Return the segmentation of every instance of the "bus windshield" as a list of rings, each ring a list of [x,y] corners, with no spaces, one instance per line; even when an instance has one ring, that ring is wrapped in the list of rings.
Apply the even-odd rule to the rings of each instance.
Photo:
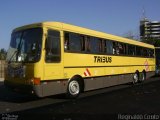
[[[39,61],[41,53],[42,43],[42,28],[31,28],[33,29],[28,29],[20,31],[13,32],[11,38],[11,40],[7,55],[7,61],[10,62],[35,62]]]

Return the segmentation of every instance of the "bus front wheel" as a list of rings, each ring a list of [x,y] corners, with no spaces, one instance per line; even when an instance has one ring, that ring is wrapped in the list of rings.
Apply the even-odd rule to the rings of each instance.
[[[81,91],[81,89],[80,82],[78,81],[79,80],[73,79],[69,81],[67,88],[67,97],[70,98],[74,98],[78,97]]]

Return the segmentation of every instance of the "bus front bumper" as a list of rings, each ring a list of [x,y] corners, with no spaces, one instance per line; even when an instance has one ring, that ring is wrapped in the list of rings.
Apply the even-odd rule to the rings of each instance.
[[[43,97],[42,94],[41,90],[42,91],[41,89],[43,88],[39,85],[34,85],[20,84],[15,83],[8,80],[4,80],[4,85],[9,89],[12,91],[19,93],[30,94],[35,95],[39,97]]]

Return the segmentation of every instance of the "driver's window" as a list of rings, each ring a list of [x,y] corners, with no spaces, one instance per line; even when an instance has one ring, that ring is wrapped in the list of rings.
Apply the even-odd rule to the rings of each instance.
[[[46,51],[46,59],[45,57],[46,62],[50,63],[51,62],[55,62],[53,63],[58,62],[60,62],[61,57],[60,42],[60,32],[53,30],[48,30],[48,36],[46,42],[46,47],[45,45]]]

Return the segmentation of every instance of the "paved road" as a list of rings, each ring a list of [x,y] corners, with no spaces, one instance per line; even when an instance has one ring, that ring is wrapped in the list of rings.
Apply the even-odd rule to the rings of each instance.
[[[66,99],[61,95],[42,98],[41,99],[33,96],[22,95],[9,91],[3,86],[3,82],[0,83],[0,107],[1,119],[8,118],[8,117],[12,118],[21,119],[40,119],[38,118],[47,119],[52,119],[54,120],[59,119],[68,120],[79,119],[77,120],[86,119],[98,119],[111,118],[118,119],[128,117],[124,115],[133,115],[129,117],[134,117],[134,116],[142,118],[151,117],[155,117],[156,119],[160,119],[160,79],[159,77],[146,80],[142,85],[141,83],[137,85],[133,86],[129,84],[112,87],[95,91],[87,92],[82,94],[78,99],[74,100],[70,100]]]

